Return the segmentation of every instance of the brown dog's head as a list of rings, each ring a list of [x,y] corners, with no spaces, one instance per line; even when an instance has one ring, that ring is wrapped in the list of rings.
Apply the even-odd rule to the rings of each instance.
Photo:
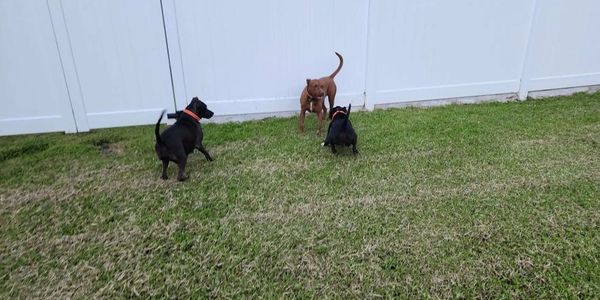
[[[325,90],[323,82],[320,81],[322,80],[316,79],[306,79],[307,85],[307,91],[310,98],[315,98],[321,100],[325,97]]]
[[[212,111],[207,108],[207,105],[196,97],[195,96],[186,108],[194,113],[198,116],[202,118],[210,119],[214,114]]]
[[[342,113],[347,114],[348,112],[346,108],[346,107],[337,106],[335,107],[329,111],[329,118],[332,119],[335,113],[339,111],[344,112]]]

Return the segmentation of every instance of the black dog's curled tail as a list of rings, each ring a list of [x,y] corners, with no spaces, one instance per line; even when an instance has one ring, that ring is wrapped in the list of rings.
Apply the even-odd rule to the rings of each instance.
[[[162,145],[164,145],[164,143],[161,139],[159,129],[160,131],[160,124],[164,115],[166,111],[166,109],[164,110],[162,110],[161,114],[156,124],[155,129],[155,135],[157,144]]]

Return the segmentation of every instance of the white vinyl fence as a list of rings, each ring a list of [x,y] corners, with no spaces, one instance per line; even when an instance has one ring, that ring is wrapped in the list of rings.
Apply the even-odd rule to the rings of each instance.
[[[340,51],[346,61],[336,80],[338,87],[337,103],[373,108],[382,104],[461,97],[513,93],[524,99],[530,91],[574,87],[600,84],[600,1],[594,0],[297,0],[212,1],[200,0],[0,0],[0,135],[58,131],[77,132],[98,128],[154,123],[163,107],[171,111],[183,108],[191,97],[200,96],[218,116],[296,111],[300,107],[298,98],[306,79],[329,75],[339,63],[333,51]]]

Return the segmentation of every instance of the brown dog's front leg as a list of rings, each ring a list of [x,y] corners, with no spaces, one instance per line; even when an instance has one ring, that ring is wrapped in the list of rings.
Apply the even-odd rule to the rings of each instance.
[[[300,133],[304,133],[304,127],[305,115],[305,111],[306,110],[302,109],[299,116],[299,131]]]
[[[321,135],[323,123],[324,118],[324,114],[322,110],[321,110],[317,112],[318,122],[318,124],[317,135]]]

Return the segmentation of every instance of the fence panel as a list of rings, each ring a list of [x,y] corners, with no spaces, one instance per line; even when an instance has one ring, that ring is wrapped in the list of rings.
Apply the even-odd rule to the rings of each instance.
[[[75,132],[76,128],[69,101],[69,96],[63,74],[55,40],[49,11],[45,1],[0,1],[0,106],[0,135],[33,133],[59,131]]]
[[[371,0],[370,14],[367,98],[368,106],[379,104],[506,93],[518,92],[528,36],[528,30],[533,9],[533,0],[480,1],[466,0],[447,1],[443,0],[417,1],[406,0]]]
[[[299,96],[306,79],[329,75],[339,63],[333,51],[341,52],[346,60],[336,80],[338,87],[337,104],[373,107],[381,104],[520,92],[520,98],[525,98],[529,91],[574,87],[600,84],[600,36],[595,33],[600,26],[600,2],[593,0],[511,0],[497,1],[454,0],[306,0],[206,1],[184,0],[31,0],[25,1],[8,0],[0,2],[0,104],[0,135],[56,131],[76,132],[96,128],[148,124],[154,123],[161,109],[182,108],[193,95],[204,99],[218,116],[295,111],[299,108]]]
[[[537,1],[536,13],[534,18],[528,57],[525,69],[520,98],[525,98],[528,91],[532,91],[565,88],[600,84],[600,36],[597,31],[600,26],[600,2],[596,0],[574,0],[570,1],[552,0]]]
[[[86,119],[90,128],[97,128],[155,123],[161,110],[165,108],[171,110],[175,108],[171,83],[160,0],[134,0],[61,0],[61,7],[68,36],[68,44],[60,43],[59,47],[69,47],[72,52],[76,79],[69,88],[80,90]]]
[[[294,111],[299,109],[299,96],[306,83],[305,79],[329,75],[338,66],[338,58],[334,55],[334,51],[341,53],[345,60],[343,68],[336,78],[338,89],[336,103],[360,105],[364,104],[368,2],[363,0],[299,0],[285,1],[273,0],[239,1],[228,0],[220,1],[164,0],[168,36],[172,61],[177,98],[179,107],[185,105],[185,100],[197,95],[208,102],[217,115],[224,115]]]

